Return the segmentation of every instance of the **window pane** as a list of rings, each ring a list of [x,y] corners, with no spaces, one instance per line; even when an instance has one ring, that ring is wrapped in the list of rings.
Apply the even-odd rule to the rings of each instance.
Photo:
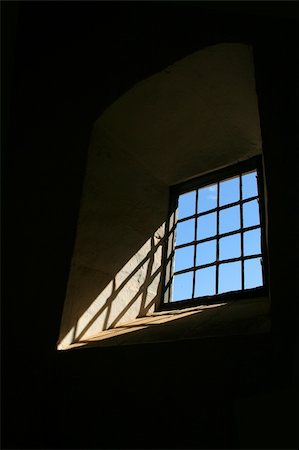
[[[219,227],[220,233],[223,233],[232,231],[240,228],[240,206],[235,206],[230,208],[229,208],[219,211]]]
[[[205,215],[198,218],[197,227],[197,238],[198,240],[202,239],[216,235],[217,231],[217,212]]]
[[[189,268],[193,266],[194,264],[194,245],[186,247],[179,249],[178,248],[175,252],[174,265],[174,270],[175,272],[181,270]]]
[[[245,260],[244,263],[244,285],[245,289],[253,288],[256,287],[261,286],[263,285],[262,272],[261,258],[253,258],[255,259]]]
[[[195,219],[191,219],[177,224],[176,231],[176,245],[179,245],[193,241],[194,241],[195,229]]]
[[[215,184],[198,190],[198,212],[203,212],[217,207],[217,184]]]
[[[219,265],[219,285],[218,287],[219,293],[227,292],[231,291],[240,290],[242,286],[241,285],[241,262],[239,261],[237,262],[227,263]]]
[[[181,219],[195,214],[196,190],[188,193],[179,196],[178,205],[178,219]]]
[[[225,259],[236,258],[241,256],[241,238],[240,234],[235,234],[237,235],[228,236],[220,239],[219,242],[219,256],[221,260]]]
[[[181,274],[174,276],[173,295],[173,301],[176,301],[188,299],[192,297],[193,277],[193,272],[189,272],[187,273]]]
[[[249,198],[258,195],[257,180],[257,172],[256,171],[242,175],[242,195],[243,199]]]
[[[216,271],[215,266],[212,266],[207,268],[201,269],[196,271],[195,286],[195,297],[200,297],[208,295],[215,295],[215,275]]]
[[[219,190],[220,193],[219,204],[221,206],[241,200],[240,199],[240,192],[239,181],[240,183],[239,177],[235,177],[224,181],[220,183]]]
[[[196,264],[197,265],[201,265],[210,263],[215,261],[216,259],[216,240],[212,240],[214,241],[210,241],[202,243],[197,245]]]
[[[261,231],[259,227],[258,229],[252,230],[245,232],[243,236],[244,242],[244,256],[246,256],[261,253]]]
[[[258,202],[257,200],[253,200],[253,201],[246,203],[243,204],[243,226],[246,227],[257,225],[260,223],[259,214],[259,207]]]

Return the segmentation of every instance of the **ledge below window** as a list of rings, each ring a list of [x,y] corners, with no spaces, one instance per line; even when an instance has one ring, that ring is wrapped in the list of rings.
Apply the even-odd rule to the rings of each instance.
[[[263,334],[268,334],[270,330],[270,304],[268,296],[257,298],[235,301],[231,301],[176,310],[157,312],[145,317],[139,318],[111,329],[103,331],[87,340],[74,343],[65,348],[59,350],[68,350],[81,348],[128,345],[165,342],[209,337]]]

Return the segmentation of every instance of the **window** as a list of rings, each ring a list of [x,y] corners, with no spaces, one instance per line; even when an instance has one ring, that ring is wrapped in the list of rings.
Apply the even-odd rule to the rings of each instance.
[[[267,291],[266,248],[264,230],[264,207],[261,157],[256,157],[246,161],[173,187],[171,191],[171,201],[169,219],[167,225],[167,237],[164,255],[164,284],[163,307],[173,307],[194,305],[213,301],[223,297],[235,299],[253,295],[264,295]]]

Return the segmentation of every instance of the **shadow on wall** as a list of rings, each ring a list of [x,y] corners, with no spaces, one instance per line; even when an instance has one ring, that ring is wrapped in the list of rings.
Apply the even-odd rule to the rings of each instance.
[[[160,299],[162,250],[168,206],[169,186],[188,179],[261,153],[261,138],[251,49],[248,45],[235,43],[215,45],[190,55],[163,71],[137,84],[108,108],[96,122],[91,140],[78,222],[77,233],[60,332],[58,349],[66,348],[70,344],[91,337],[100,332],[151,312]]]
[[[165,237],[161,236],[165,226],[163,224],[147,241],[129,261],[125,264],[80,317],[75,322],[69,331],[60,340],[58,349],[66,348],[71,343],[83,342],[86,336],[90,336],[102,330],[113,328],[123,322],[125,322],[134,315],[134,317],[144,317],[148,312],[153,311],[155,304],[160,301],[162,290],[161,276],[162,274],[162,250]]]
[[[133,156],[129,154],[116,139],[116,134],[111,135],[100,119],[96,123],[91,142],[78,224],[76,242],[71,267],[59,338],[58,349],[66,348],[70,344],[92,336],[102,331],[136,318],[154,310],[154,305],[160,300],[161,286],[161,271],[162,253],[169,192],[168,186],[157,178]]]
[[[225,315],[225,311],[226,303],[213,304],[190,308],[184,311],[178,310],[174,310],[136,319],[131,322],[106,331],[86,340],[82,339],[78,343],[76,342],[69,348],[91,347],[136,344],[173,341],[198,338],[198,337],[205,336],[208,332],[214,336],[218,334],[232,335],[236,334],[236,324]],[[247,322],[253,322],[251,316]],[[228,307],[229,315],[231,315],[231,311]],[[218,314],[215,315],[216,308]]]

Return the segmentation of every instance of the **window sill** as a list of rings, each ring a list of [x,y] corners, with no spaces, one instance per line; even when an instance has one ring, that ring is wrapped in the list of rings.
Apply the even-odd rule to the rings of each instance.
[[[215,303],[211,305],[204,305],[181,309],[156,312],[152,314],[129,322],[102,332],[84,341],[74,343],[61,350],[68,350],[81,348],[144,344],[214,337],[266,334],[270,333],[270,302],[268,296],[248,299]]]

